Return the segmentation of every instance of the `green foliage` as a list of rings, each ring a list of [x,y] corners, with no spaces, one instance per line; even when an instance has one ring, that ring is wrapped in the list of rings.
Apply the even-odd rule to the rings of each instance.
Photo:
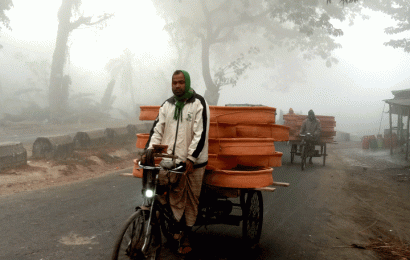
[[[0,0],[0,32],[2,28],[2,25],[8,29],[11,30],[10,24],[10,20],[9,19],[5,13],[5,11],[10,10],[13,6],[12,0]],[[0,49],[4,48],[3,47],[0,43]]]
[[[358,2],[358,0],[340,0],[340,3],[345,4]],[[327,0],[327,3],[330,4],[332,3],[332,0]]]
[[[385,33],[389,35],[397,35],[397,39],[392,39],[389,41],[384,43],[385,46],[389,46],[395,48],[402,49],[406,52],[410,52],[410,1],[398,0],[375,0],[371,1],[367,1],[363,2],[363,6],[377,12],[382,12],[386,14],[392,18],[396,23],[396,25],[385,28]]]
[[[392,1],[392,6],[386,6],[381,10],[388,14],[397,22],[395,26],[387,27],[384,32],[391,35],[405,33],[409,36],[410,26],[410,2],[406,1],[399,1],[395,0],[397,1]],[[399,39],[393,39],[388,42],[384,43],[385,46],[390,46],[390,47],[403,49],[406,52],[410,52],[410,37]]]
[[[6,28],[11,30],[10,24],[10,20],[9,19],[5,13],[5,11],[9,10],[13,7],[13,3],[12,0],[1,0],[0,3],[0,32],[1,30],[1,25],[4,25]]]
[[[236,86],[238,80],[251,65],[251,62],[247,61],[244,54],[240,53],[239,57],[235,60],[231,61],[228,65],[218,68],[214,75],[214,79],[216,86],[220,88],[225,85],[229,85]],[[261,50],[257,47],[251,47],[248,51],[248,56],[251,55],[258,54]]]

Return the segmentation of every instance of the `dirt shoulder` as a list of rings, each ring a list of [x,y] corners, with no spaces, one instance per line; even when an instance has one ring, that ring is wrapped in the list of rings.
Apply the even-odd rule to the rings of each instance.
[[[65,160],[53,161],[38,159],[32,159],[30,150],[27,165],[21,167],[5,170],[0,173],[0,196],[24,191],[33,190],[56,186],[97,177],[103,176],[117,170],[125,169],[133,167],[133,159],[139,157],[141,150],[136,148],[134,143],[126,145],[120,145],[94,148],[90,149],[76,150],[71,158]],[[27,143],[27,150],[31,146]],[[133,171],[130,168],[130,173]]]
[[[0,126],[0,142],[14,141],[22,143],[27,152],[27,165],[2,171],[0,173],[0,196],[24,191],[44,188],[58,185],[62,185],[76,181],[80,181],[105,175],[116,170],[124,169],[133,167],[133,159],[137,158],[141,150],[135,147],[136,139],[124,145],[114,145],[81,150],[75,150],[71,159],[56,161],[40,160],[32,158],[32,151],[33,143],[37,137],[51,136],[56,135],[69,135],[73,137],[77,132],[98,129],[105,129],[111,127],[124,127],[130,124],[142,124],[145,122],[132,122],[121,120],[112,120],[98,123],[94,122],[83,122],[76,124],[54,125],[44,124],[37,122],[26,121],[17,123],[1,121]]]
[[[337,250],[338,255],[344,256],[348,260],[350,250],[369,250],[374,252],[382,259],[410,259],[410,223],[409,219],[410,213],[410,171],[408,166],[402,166],[407,163],[395,157],[390,157],[387,151],[374,151],[362,150],[359,143],[343,143],[339,145],[331,145],[328,150],[330,151],[329,162],[325,168],[327,172],[321,182],[321,195],[325,202],[326,207],[331,211],[330,220],[326,228],[330,241],[334,241],[333,245],[326,249],[330,251]],[[374,259],[373,255],[367,255],[368,259]]]

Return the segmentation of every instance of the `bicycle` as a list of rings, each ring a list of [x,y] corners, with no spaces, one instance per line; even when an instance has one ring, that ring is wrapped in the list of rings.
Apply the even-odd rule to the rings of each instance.
[[[185,170],[184,164],[172,169],[165,169],[160,166],[155,166],[154,161],[154,157],[160,157],[177,158],[169,155],[158,153],[158,150],[148,150],[146,157],[146,161],[145,165],[140,165],[143,170],[143,186],[142,190],[143,198],[143,202],[142,206],[137,206],[134,213],[128,219],[121,230],[120,234],[116,241],[112,255],[112,260],[123,259],[135,259],[133,260],[148,259],[153,260],[159,257],[162,244],[161,233],[161,229],[169,232],[163,232],[166,238],[170,240],[170,233],[176,232],[176,222],[173,218],[172,210],[163,205],[160,201],[160,196],[166,191],[158,191],[159,177],[159,170],[165,170],[170,173],[184,174]]]

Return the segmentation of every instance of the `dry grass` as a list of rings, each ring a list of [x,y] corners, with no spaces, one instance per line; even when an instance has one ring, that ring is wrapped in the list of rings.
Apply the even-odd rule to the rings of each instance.
[[[389,236],[380,237],[375,239],[370,239],[370,244],[366,246],[366,249],[375,251],[382,259],[391,260],[405,260],[410,259],[410,248],[409,244],[403,241],[396,237]]]

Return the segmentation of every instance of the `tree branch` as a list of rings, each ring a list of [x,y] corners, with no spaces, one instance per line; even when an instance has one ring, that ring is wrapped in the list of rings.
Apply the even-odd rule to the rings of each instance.
[[[212,41],[214,43],[223,42],[230,38],[233,35],[234,29],[232,26],[229,31],[230,32],[228,32],[223,36]]]
[[[205,18],[206,21],[205,22],[207,28],[207,32],[208,40],[211,37],[213,37],[212,28],[212,26],[210,14],[208,8],[207,8],[205,0],[200,0],[202,8]]]
[[[215,37],[217,37],[222,29],[229,27],[233,27],[242,25],[253,21],[263,17],[270,13],[269,9],[259,14],[253,16],[249,16],[245,18],[247,19],[242,19],[235,21],[234,21],[220,25],[215,31],[214,34]]]
[[[221,10],[230,3],[232,2],[229,0],[225,0],[225,2],[221,4],[216,8],[208,12],[211,14],[214,14]]]
[[[107,20],[113,17],[115,15],[106,13],[101,16],[100,15],[98,21],[92,22],[91,21],[93,17],[91,16],[86,17],[82,16],[75,21],[70,23],[70,31],[72,31],[78,28],[83,25],[87,26],[88,27],[98,24],[102,23],[102,22]]]

